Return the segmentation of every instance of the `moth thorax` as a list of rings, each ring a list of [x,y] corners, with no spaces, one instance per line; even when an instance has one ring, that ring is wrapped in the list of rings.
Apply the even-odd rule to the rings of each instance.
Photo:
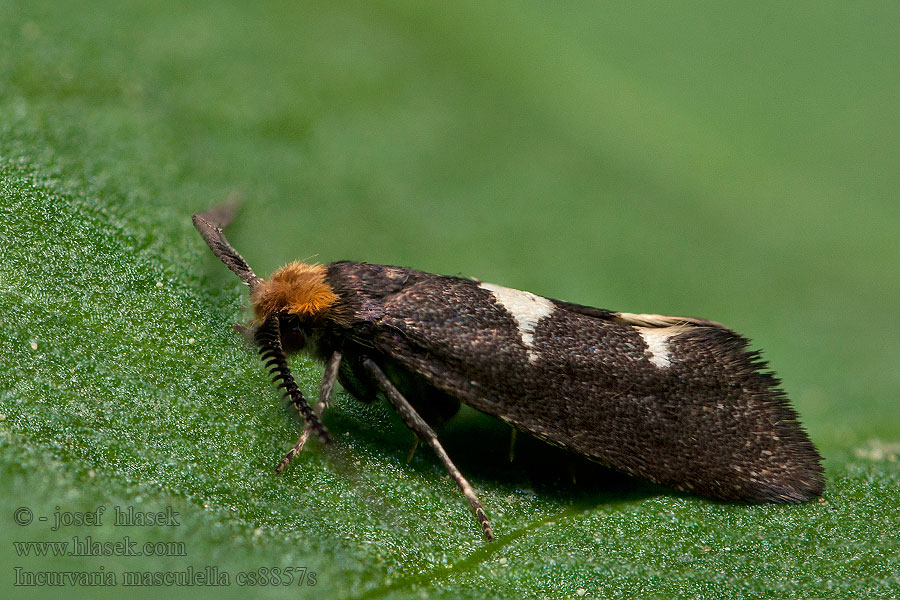
[[[298,262],[292,262],[274,272],[268,280],[264,280],[255,286],[251,295],[251,302],[257,318],[260,322],[275,312],[287,313],[310,319],[321,318],[337,302],[338,297],[326,279],[326,268],[322,265],[311,265]]]

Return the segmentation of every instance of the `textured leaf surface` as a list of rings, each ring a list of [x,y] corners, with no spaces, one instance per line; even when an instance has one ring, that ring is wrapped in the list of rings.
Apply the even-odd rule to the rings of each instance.
[[[14,585],[18,572],[166,573],[213,567],[231,578],[225,588],[169,586],[171,593],[234,597],[419,598],[895,597],[900,589],[898,526],[900,342],[897,193],[900,162],[898,8],[890,3],[853,7],[839,3],[640,6],[451,3],[444,6],[413,3],[37,3],[11,2],[0,13],[0,528],[3,597],[120,596],[122,589]],[[362,407],[342,393],[325,420],[337,439],[328,449],[315,441],[281,477],[271,471],[296,436],[300,422],[280,404],[254,354],[230,328],[245,317],[244,287],[205,249],[188,216],[238,192],[245,200],[230,237],[260,275],[293,258],[361,259],[465,276],[615,310],[696,315],[722,321],[754,338],[778,372],[826,462],[829,486],[823,501],[794,506],[745,506],[710,502],[631,480],[520,438],[510,466],[506,428],[467,411],[440,433],[446,447],[480,492],[499,538],[486,545],[457,490],[427,449],[405,461],[413,438],[385,406]],[[22,556],[15,542],[73,539],[183,543],[183,556]],[[314,586],[237,585],[238,573],[300,566],[316,574]],[[113,527],[114,507],[178,511],[180,526]],[[55,512],[89,511],[105,506],[103,526],[74,525],[51,531]],[[322,368],[297,358],[293,369],[311,395]],[[20,526],[13,516],[23,506],[35,520]],[[128,591],[140,598],[161,592],[151,585]]]

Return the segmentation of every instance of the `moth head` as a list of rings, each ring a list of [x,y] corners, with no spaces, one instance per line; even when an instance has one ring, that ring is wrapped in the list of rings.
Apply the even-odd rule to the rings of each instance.
[[[327,318],[339,298],[326,279],[326,268],[321,265],[309,265],[297,262],[290,263],[278,270],[267,280],[258,277],[243,258],[227,240],[224,230],[233,217],[236,205],[232,203],[218,207],[206,212],[193,215],[193,223],[214,254],[250,288],[250,297],[256,320],[250,328],[238,326],[237,329],[254,338],[260,335],[260,329],[270,316],[274,316],[279,329],[275,332],[261,332],[269,341],[278,340],[286,352],[298,351],[306,347],[309,331]]]
[[[323,265],[292,262],[274,272],[269,279],[260,281],[252,287],[250,300],[258,323],[262,323],[270,315],[277,313],[287,319],[302,323],[312,323],[324,319],[339,298],[326,279],[326,269]]]

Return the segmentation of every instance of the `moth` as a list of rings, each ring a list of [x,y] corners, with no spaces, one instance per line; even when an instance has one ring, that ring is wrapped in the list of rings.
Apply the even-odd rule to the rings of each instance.
[[[343,261],[323,265],[291,262],[265,279],[258,277],[222,233],[234,213],[228,205],[193,216],[193,223],[216,256],[248,285],[255,318],[244,331],[254,340],[278,387],[306,420],[301,436],[275,469],[280,473],[302,448],[312,431],[326,443],[331,439],[319,416],[328,404],[336,382],[362,403],[385,397],[420,441],[431,447],[467,499],[488,540],[493,538],[492,526],[474,490],[444,450],[432,426],[452,416],[463,403],[538,438],[608,466],[692,494],[730,501],[757,502],[798,502],[820,496],[825,488],[821,458],[759,352],[748,350],[748,340],[717,322],[696,318],[619,312],[570,303],[471,279],[433,274],[402,267]],[[326,364],[316,406],[308,404],[291,373],[286,356],[301,350]]]

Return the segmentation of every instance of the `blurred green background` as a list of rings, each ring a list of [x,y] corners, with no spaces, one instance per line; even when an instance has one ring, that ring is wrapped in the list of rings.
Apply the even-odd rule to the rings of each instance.
[[[123,589],[14,585],[23,572],[163,573],[212,566],[231,576],[229,587],[137,587],[128,595],[355,598],[890,598],[899,594],[900,374],[900,241],[900,5],[894,2],[684,3],[152,2],[3,2],[0,8],[0,584],[2,597],[120,597]],[[385,406],[362,407],[343,393],[326,419],[337,440],[329,449],[314,441],[282,477],[271,470],[295,438],[300,422],[279,403],[257,359],[229,326],[245,316],[245,288],[208,253],[188,217],[238,192],[244,202],[229,237],[261,275],[294,258],[359,259],[469,276],[566,300],[618,310],[696,315],[727,323],[762,346],[826,460],[828,488],[823,501],[797,506],[742,506],[710,502],[621,477],[521,439],[516,462],[507,465],[507,430],[468,411],[441,432],[446,448],[480,492],[499,538],[486,545],[457,490],[427,449],[405,462],[413,438]],[[73,539],[184,543],[184,556],[25,556],[14,543]],[[179,511],[180,527],[127,527],[51,527],[55,512],[93,511],[97,506]],[[237,573],[289,567],[316,572],[315,584],[239,586]],[[321,369],[299,358],[293,363],[307,393],[314,394]],[[12,515],[27,506],[36,520],[19,526]]]

